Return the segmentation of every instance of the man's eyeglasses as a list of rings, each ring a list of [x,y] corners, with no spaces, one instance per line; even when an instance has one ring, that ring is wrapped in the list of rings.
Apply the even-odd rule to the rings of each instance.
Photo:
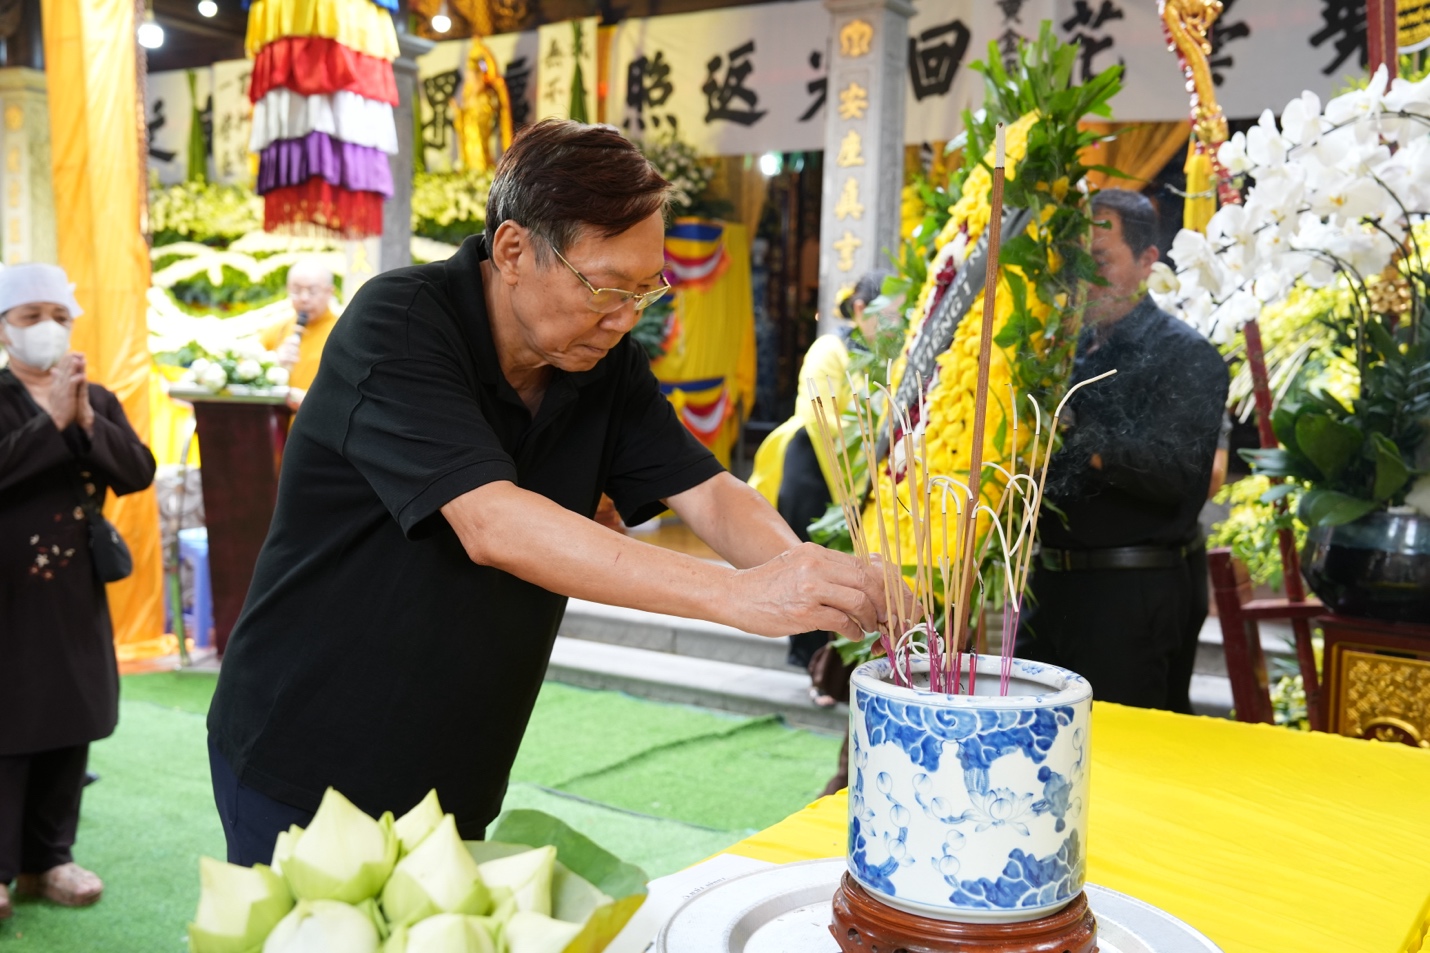
[[[582,283],[592,293],[586,304],[591,311],[599,313],[611,313],[619,309],[628,301],[632,301],[636,312],[641,311],[661,298],[672,288],[668,282],[663,282],[661,286],[649,292],[639,293],[610,288],[596,288],[552,245],[552,250],[558,258]]]

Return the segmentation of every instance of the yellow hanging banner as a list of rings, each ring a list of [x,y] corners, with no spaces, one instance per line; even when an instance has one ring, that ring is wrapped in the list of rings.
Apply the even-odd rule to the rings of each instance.
[[[86,355],[90,379],[116,392],[135,431],[147,443],[150,435],[150,358],[147,345],[146,294],[151,274],[148,250],[140,229],[140,115],[137,91],[134,4],[128,0],[42,0],[42,7],[59,264],[65,268],[85,313],[75,324],[72,347]],[[134,558],[134,574],[108,589],[117,653],[121,659],[160,654],[165,648],[158,510],[153,489],[111,501],[105,511],[127,541]]]

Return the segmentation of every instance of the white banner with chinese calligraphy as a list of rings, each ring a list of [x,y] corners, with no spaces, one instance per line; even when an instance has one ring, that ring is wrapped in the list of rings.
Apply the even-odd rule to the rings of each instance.
[[[587,18],[544,25],[538,28],[540,64],[538,74],[539,86],[536,119],[555,118],[571,118],[589,122],[596,122],[598,75],[597,40],[598,17]]]
[[[195,97],[190,95],[189,71],[177,70],[150,74],[145,84],[149,166],[164,186],[186,181],[188,172],[188,152],[194,105],[197,97],[201,123],[207,128],[212,124],[211,69],[194,70]],[[210,174],[212,170],[206,167],[205,174]]]
[[[248,97],[249,80],[252,72],[252,62],[247,60],[216,62],[212,68],[213,100],[213,134],[211,148],[214,166],[214,180],[221,183],[252,185],[256,170],[256,162],[250,167],[249,145],[252,120],[252,105]]]
[[[820,0],[798,0],[794,2],[626,20],[617,25],[613,43],[606,117],[636,139],[677,127],[682,138],[703,153],[728,155],[772,151],[821,150],[824,138],[825,60],[830,16]]]

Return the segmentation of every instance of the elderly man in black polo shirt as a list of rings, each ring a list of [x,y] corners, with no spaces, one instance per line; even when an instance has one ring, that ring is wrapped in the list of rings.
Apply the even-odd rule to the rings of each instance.
[[[1039,527],[1042,545],[1016,650],[1020,656],[1066,666],[1088,678],[1099,700],[1191,713],[1189,691],[1199,631],[1208,611],[1207,560],[1197,518],[1208,494],[1229,385],[1227,368],[1216,349],[1192,327],[1156,308],[1144,288],[1158,255],[1156,211],[1139,193],[1113,189],[1093,196],[1093,218],[1106,226],[1093,229],[1092,251],[1105,285],[1089,286],[1084,328],[1077,347],[1074,380],[1084,380],[1116,368],[1116,376],[1080,390],[1070,401],[1072,423],[1050,469],[1045,506]]]
[[[663,295],[663,212],[671,185],[613,128],[550,120],[529,128],[501,159],[490,193],[485,237],[469,239],[450,261],[383,274],[363,286],[329,339],[321,368],[287,443],[275,514],[244,609],[231,638],[208,721],[214,788],[232,862],[268,861],[278,832],[309,820],[330,785],[370,813],[406,811],[434,787],[465,838],[479,838],[497,812],[569,596],[717,621],[771,637],[823,628],[857,638],[881,625],[885,586],[879,573],[846,556],[800,542],[759,494],[728,474],[680,424],[629,332],[642,308]],[[613,533],[590,520],[604,491],[632,524],[670,507],[735,569],[684,556]]]

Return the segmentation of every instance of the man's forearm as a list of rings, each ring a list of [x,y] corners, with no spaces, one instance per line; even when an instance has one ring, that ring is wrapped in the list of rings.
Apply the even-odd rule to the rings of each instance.
[[[742,569],[760,565],[799,545],[799,539],[780,516],[755,489],[727,473],[721,473],[695,487],[666,501],[697,536],[736,568]]]
[[[702,618],[729,623],[728,600],[721,593],[728,590],[733,572],[727,567],[630,539],[568,510],[539,495],[504,482],[485,485],[450,502],[441,509],[474,562],[500,569],[535,585],[566,596],[690,618]]]

